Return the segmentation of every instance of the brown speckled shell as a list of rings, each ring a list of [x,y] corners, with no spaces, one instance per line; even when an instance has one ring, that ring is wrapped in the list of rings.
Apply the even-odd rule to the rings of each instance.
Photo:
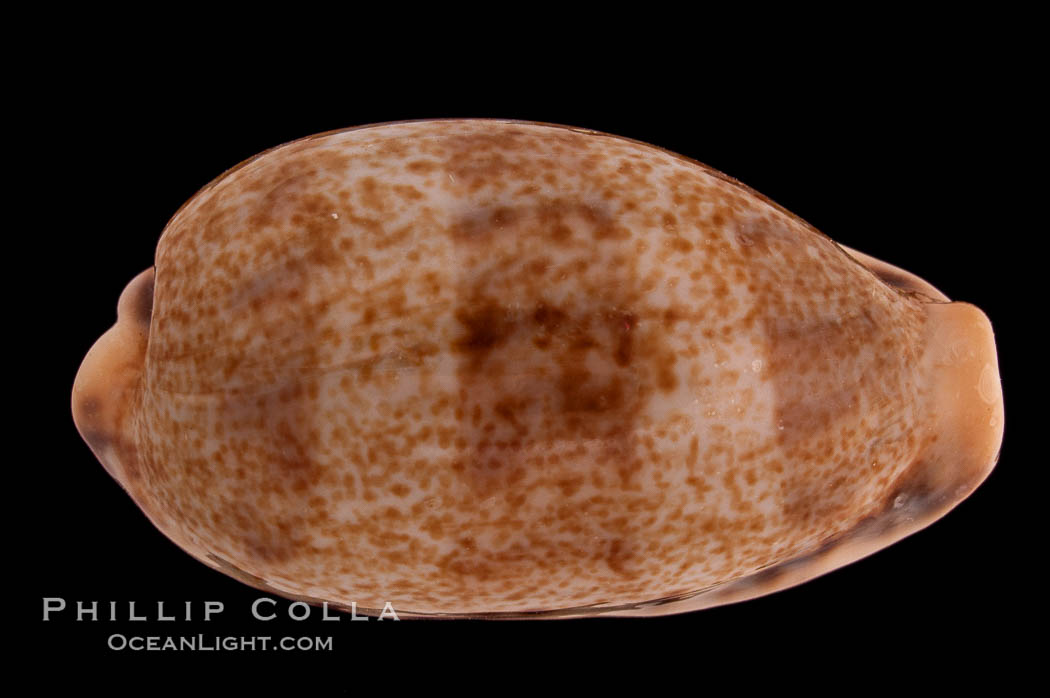
[[[158,527],[185,550],[217,569],[284,596],[377,610],[389,601],[400,614],[510,615],[651,614],[695,609],[769,593],[855,560],[934,521],[971,492],[993,468],[1002,432],[1002,402],[991,326],[976,307],[954,302],[908,273],[841,247],[745,186],[680,156],[614,136],[550,125],[482,120],[391,123],[311,137],[264,153],[212,181],[174,216],[159,242],[154,268],[135,278],[121,298],[118,323],[88,353],[73,391],[74,418],[89,446]]]

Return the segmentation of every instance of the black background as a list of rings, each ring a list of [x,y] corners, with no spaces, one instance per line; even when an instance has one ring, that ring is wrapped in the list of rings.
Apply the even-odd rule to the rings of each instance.
[[[511,666],[521,674],[550,675],[555,667],[585,674],[748,673],[773,656],[795,656],[793,672],[813,673],[844,651],[869,671],[903,656],[922,664],[931,652],[953,647],[952,673],[1007,639],[1030,612],[1022,598],[1040,592],[1027,582],[1018,499],[1027,479],[1018,397],[1031,379],[1018,348],[1026,342],[1017,266],[1028,233],[1009,220],[1015,202],[1002,186],[1017,154],[1015,89],[977,49],[963,46],[954,57],[919,55],[899,64],[881,60],[844,65],[822,59],[800,67],[702,71],[703,61],[573,69],[557,64],[428,66],[308,81],[231,55],[220,80],[207,80],[204,68],[145,73],[127,56],[103,60],[79,53],[37,85],[27,135],[34,150],[21,207],[28,214],[27,241],[36,246],[13,271],[33,319],[27,369],[18,371],[33,423],[45,425],[25,456],[19,498],[30,504],[18,523],[20,608],[30,652],[59,663],[86,660],[94,666],[156,664],[177,667],[245,665],[268,671],[307,667],[316,674],[352,675],[354,683],[418,673],[434,680],[476,678],[483,666]],[[512,622],[321,622],[318,610],[308,621],[255,622],[248,609],[260,593],[196,562],[157,532],[82,443],[70,417],[69,398],[75,371],[91,344],[113,323],[118,294],[135,274],[151,265],[156,242],[166,222],[184,201],[223,170],[266,148],[313,133],[355,125],[412,118],[483,116],[524,119],[583,126],[640,140],[695,158],[744,182],[842,243],[917,273],[954,299],[972,302],[988,313],[997,335],[1008,422],[1000,464],[981,488],[943,520],[882,552],[796,588],[745,603],[666,618]],[[334,635],[332,653],[133,653],[106,649],[108,635],[115,634]],[[74,622],[72,611],[42,623],[42,598],[118,602],[123,617],[131,600],[153,617],[157,600],[178,609],[191,600],[196,618],[207,600],[223,601],[226,611],[214,622]]]

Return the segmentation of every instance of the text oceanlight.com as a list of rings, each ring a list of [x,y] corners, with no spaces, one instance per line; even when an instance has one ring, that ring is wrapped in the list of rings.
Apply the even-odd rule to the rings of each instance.
[[[150,651],[263,651],[272,650],[295,651],[331,651],[333,647],[333,637],[293,637],[287,636],[276,638],[268,636],[209,636],[201,634],[193,636],[145,636],[114,634],[107,639],[107,645],[111,650]]]

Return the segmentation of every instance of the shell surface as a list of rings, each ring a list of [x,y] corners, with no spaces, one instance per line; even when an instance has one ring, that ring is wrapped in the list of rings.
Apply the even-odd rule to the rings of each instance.
[[[842,247],[748,188],[691,160],[620,137],[553,125],[483,120],[391,123],[315,136],[270,150],[221,175],[182,207],[162,233],[153,267],[135,278],[120,298],[117,323],[87,354],[73,387],[73,419],[90,448],[160,530],[198,560],[248,583],[290,597],[377,610],[389,601],[401,615],[655,614],[697,609],[777,591],[855,560],[931,523],[972,492],[994,466],[1003,429],[1002,399],[991,324],[977,308],[954,302],[909,273]]]

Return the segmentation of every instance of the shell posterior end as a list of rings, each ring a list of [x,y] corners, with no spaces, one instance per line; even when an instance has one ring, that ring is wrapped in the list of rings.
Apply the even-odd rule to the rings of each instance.
[[[927,303],[927,347],[924,361],[930,387],[927,410],[932,427],[931,442],[916,464],[914,477],[905,482],[907,488],[927,498],[934,498],[940,515],[945,513],[972,493],[988,476],[996,464],[1003,436],[1004,424],[1003,396],[993,331],[987,316],[978,308],[967,303]]]
[[[154,271],[152,267],[134,278],[123,291],[118,302],[118,318],[116,323],[96,341],[83,360],[75,378],[72,394],[72,415],[79,433],[109,473],[127,489],[136,477],[138,471],[133,440],[129,428],[130,408],[143,371],[152,310]]]

